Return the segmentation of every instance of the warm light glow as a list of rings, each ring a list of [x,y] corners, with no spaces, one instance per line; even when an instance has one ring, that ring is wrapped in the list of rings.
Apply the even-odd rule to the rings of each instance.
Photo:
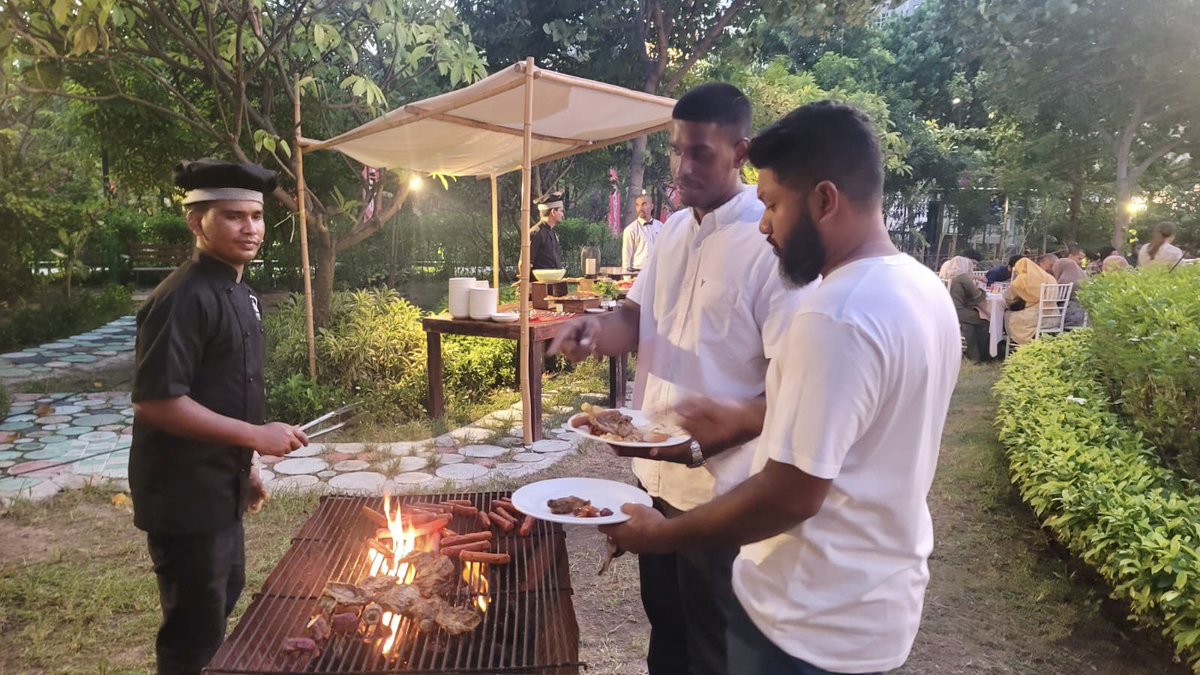
[[[489,605],[489,584],[487,576],[487,567],[486,563],[466,562],[463,568],[462,577],[472,592],[477,593],[473,603],[482,612],[486,612]]]
[[[952,105],[959,105],[961,102],[961,98],[955,97],[952,101]]]
[[[407,563],[401,564],[401,560],[409,556],[415,549],[416,536],[412,529],[403,527],[402,514],[398,504],[394,518],[391,512],[390,495],[385,494],[384,505],[384,512],[388,522],[388,528],[392,535],[393,559],[390,565],[384,565],[387,574],[397,577],[401,583],[410,584],[415,576],[415,570]]]
[[[1139,213],[1147,211],[1148,205],[1146,199],[1140,196],[1131,198],[1129,202],[1127,203],[1125,208],[1130,215],[1135,215]]]
[[[411,190],[415,191],[421,189],[423,185],[423,179],[418,175],[413,175],[409,181],[409,186]]]

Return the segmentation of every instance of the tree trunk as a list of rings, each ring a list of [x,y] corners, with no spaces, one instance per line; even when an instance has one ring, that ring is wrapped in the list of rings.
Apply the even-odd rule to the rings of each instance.
[[[1116,212],[1111,244],[1117,251],[1125,252],[1127,243],[1128,231],[1131,221],[1131,214],[1129,210],[1130,201],[1135,185],[1129,174],[1129,149],[1122,144],[1118,144],[1116,155]]]
[[[1069,205],[1069,214],[1067,236],[1069,243],[1078,244],[1078,236],[1081,218],[1081,207],[1084,185],[1083,177],[1081,173],[1072,173],[1070,177],[1071,187],[1071,191]]]
[[[310,240],[312,259],[316,267],[316,271],[313,281],[313,304],[314,326],[321,327],[327,325],[331,315],[331,311],[336,254],[336,249],[330,233],[314,227],[310,233]]]
[[[636,215],[635,206],[635,199],[642,194],[645,169],[645,159],[647,148],[648,136],[640,136],[633,141],[629,170],[629,187],[627,199],[623,209],[623,220],[620,224],[621,228],[627,223],[632,221]]]

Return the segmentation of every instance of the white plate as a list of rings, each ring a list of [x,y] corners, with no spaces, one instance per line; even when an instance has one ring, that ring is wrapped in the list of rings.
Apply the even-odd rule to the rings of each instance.
[[[679,432],[660,442],[648,442],[616,441],[603,438],[590,432],[590,427],[585,423],[588,418],[587,413],[577,413],[566,422],[569,429],[582,436],[599,442],[617,446],[635,448],[649,448],[673,446],[690,440],[691,436],[679,430],[673,430]],[[656,425],[650,422],[642,411],[623,407],[618,409],[621,413],[630,417],[634,426],[641,430],[653,430]]]
[[[519,313],[494,313],[490,315],[492,320],[501,323],[509,323],[517,321],[519,318]]]
[[[566,524],[591,525],[591,526],[620,523],[629,520],[629,516],[621,511],[621,506],[626,503],[635,503],[647,506],[652,506],[651,497],[645,492],[633,486],[615,481],[592,478],[558,478],[531,483],[520,488],[512,494],[512,502],[515,508],[525,514],[541,520]],[[610,508],[614,515],[591,518],[584,518],[552,513],[547,504],[547,500],[562,498],[572,496],[590,501],[597,509]]]
[[[607,313],[608,310],[603,308],[588,308],[584,310],[588,313],[597,314]]]

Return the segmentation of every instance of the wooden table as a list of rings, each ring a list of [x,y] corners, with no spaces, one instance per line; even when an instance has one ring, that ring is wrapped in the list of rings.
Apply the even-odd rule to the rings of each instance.
[[[441,339],[443,334],[518,340],[520,335],[520,322],[504,323],[453,318],[448,315],[426,317],[422,321],[427,337],[428,411],[430,418],[439,418],[445,415],[444,378]],[[561,317],[531,318],[529,329],[531,344],[531,356],[529,362],[530,395],[532,410],[534,441],[543,439],[542,416],[542,379],[547,346],[563,329],[581,317],[576,315]],[[626,396],[628,354],[609,358],[609,407],[624,406]]]

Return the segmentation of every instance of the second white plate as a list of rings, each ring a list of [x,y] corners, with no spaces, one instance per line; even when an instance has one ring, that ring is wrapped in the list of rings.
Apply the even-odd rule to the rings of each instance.
[[[531,483],[520,488],[511,495],[513,504],[520,512],[538,519],[566,524],[589,525],[593,526],[620,523],[629,520],[629,516],[621,511],[621,506],[626,503],[635,503],[651,507],[652,503],[650,495],[634,486],[610,480],[591,478],[558,478]],[[563,498],[572,496],[587,500],[598,509],[609,508],[614,515],[586,518],[551,513],[547,500]]]

